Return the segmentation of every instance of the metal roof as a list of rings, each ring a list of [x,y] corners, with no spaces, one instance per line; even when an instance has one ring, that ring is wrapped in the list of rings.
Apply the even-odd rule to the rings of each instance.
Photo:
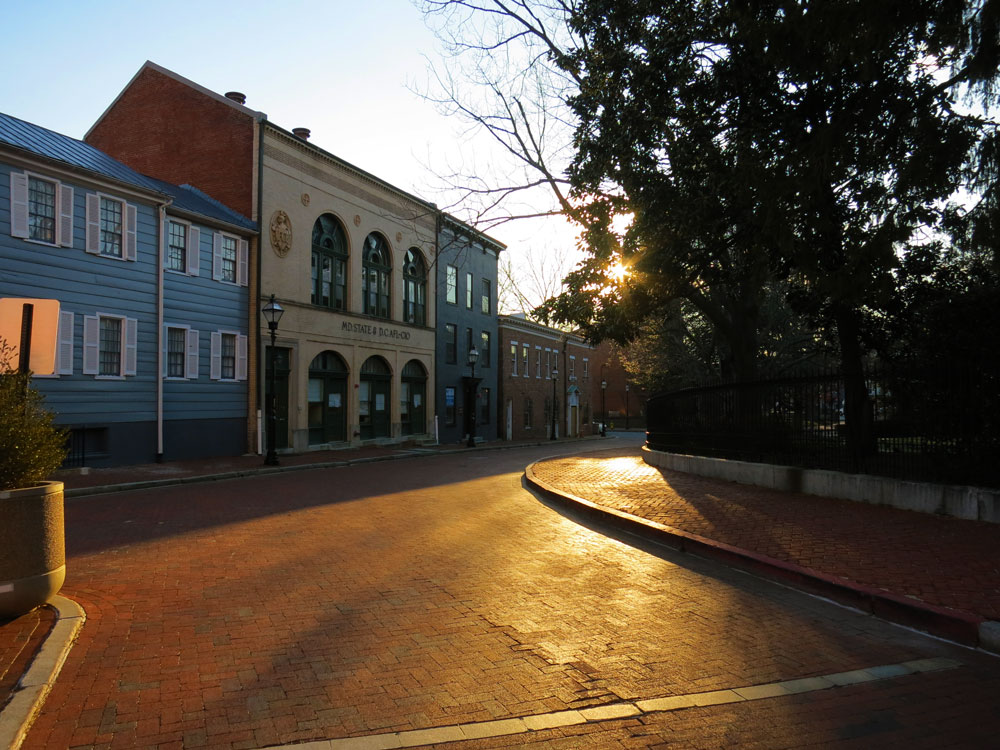
[[[49,159],[142,189],[158,193],[162,192],[156,183],[96,148],[86,143],[5,114],[0,113],[0,145],[7,145],[34,155]]]
[[[253,232],[257,232],[257,224],[193,186],[185,184],[179,186],[153,178],[146,178],[157,186],[159,191],[170,196],[173,200],[168,212],[172,208],[181,211],[224,222]]]

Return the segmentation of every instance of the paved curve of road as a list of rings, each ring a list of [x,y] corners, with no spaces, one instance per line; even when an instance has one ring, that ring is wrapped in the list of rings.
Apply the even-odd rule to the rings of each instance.
[[[484,721],[519,719],[517,733],[440,744],[449,748],[550,747],[569,748],[996,747],[1000,729],[1000,660],[914,633],[695,558],[631,546],[557,513],[524,488],[524,466],[546,456],[608,446],[580,443],[527,449],[472,452],[82,498],[66,504],[69,577],[62,593],[82,604],[89,618],[24,746],[33,750],[80,747],[249,749],[354,737],[356,747],[379,747],[390,736],[439,742]],[[845,673],[871,668],[885,677],[758,700],[637,712],[615,719],[615,705],[663,706],[656,699],[704,694]],[[944,664],[947,668],[897,675],[887,664]],[[552,715],[587,719],[545,730]],[[316,748],[353,746],[321,743]]]

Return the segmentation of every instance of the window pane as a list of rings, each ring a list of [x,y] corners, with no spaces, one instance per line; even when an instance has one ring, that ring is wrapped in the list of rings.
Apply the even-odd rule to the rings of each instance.
[[[222,279],[225,281],[235,283],[237,278],[237,239],[231,237],[223,236],[222,241]]]
[[[186,330],[181,328],[168,328],[167,377],[185,377],[185,372],[184,362],[186,346]]]
[[[100,322],[100,331],[99,354],[100,365],[99,372],[102,375],[120,376],[122,372],[121,363],[121,338],[121,327],[122,323],[121,319],[101,317]]]
[[[482,306],[482,312],[485,314],[489,314],[491,310],[491,285],[489,279],[482,279],[482,298],[481,302]]]
[[[54,183],[30,177],[28,198],[29,232],[30,239],[52,243],[56,242],[55,229],[55,201],[56,187]]]
[[[223,334],[221,344],[221,373],[222,379],[234,380],[236,376],[236,335],[232,334]]]
[[[123,207],[120,201],[101,197],[100,204],[100,229],[101,241],[100,250],[101,254],[116,257],[122,257],[123,240],[122,236],[123,230],[122,221]]]
[[[169,222],[169,229],[168,254],[168,268],[171,270],[182,271],[186,271],[186,226],[176,222]]]
[[[457,303],[457,268],[449,265],[446,269],[446,300],[448,303],[455,304]]]
[[[487,367],[491,366],[491,358],[490,335],[488,332],[481,332],[481,348],[479,361],[483,367]]]
[[[472,309],[473,303],[473,275],[470,273],[466,273],[466,305],[467,309]]]

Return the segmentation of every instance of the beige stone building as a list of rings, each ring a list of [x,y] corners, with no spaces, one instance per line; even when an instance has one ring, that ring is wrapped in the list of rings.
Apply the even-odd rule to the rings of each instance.
[[[283,129],[247,105],[243,93],[216,93],[148,61],[88,133],[86,139],[141,172],[180,184],[189,183],[257,222],[261,235],[249,256],[251,350],[249,359],[257,364],[250,386],[250,445],[264,446],[263,426],[273,356],[278,448],[297,451],[372,441],[395,442],[429,437],[434,430],[435,270],[437,208],[346,162],[311,142],[307,128]],[[285,311],[278,325],[274,350],[260,311],[272,295]],[[243,262],[221,257],[216,262]]]

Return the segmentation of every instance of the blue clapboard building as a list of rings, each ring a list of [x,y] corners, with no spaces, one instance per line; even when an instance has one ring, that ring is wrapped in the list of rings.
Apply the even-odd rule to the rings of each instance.
[[[247,453],[248,415],[248,290],[249,240],[257,233],[255,224],[192,187],[171,185],[139,174],[88,144],[0,113],[0,297],[55,298],[61,303],[55,374],[35,376],[34,383],[61,424],[72,430],[70,464],[100,466]]]

